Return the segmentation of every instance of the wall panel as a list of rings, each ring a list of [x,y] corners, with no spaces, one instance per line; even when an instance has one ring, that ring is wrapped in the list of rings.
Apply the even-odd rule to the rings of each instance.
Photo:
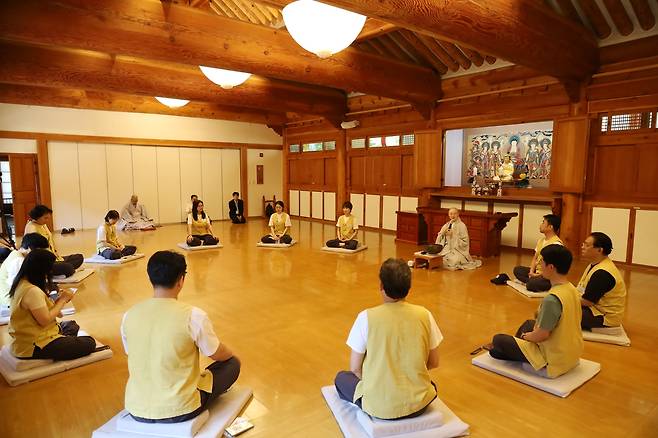
[[[228,202],[232,199],[232,193],[235,191],[242,192],[248,189],[245,187],[241,187],[240,171],[241,167],[240,154],[240,149],[221,149],[222,187],[222,212],[224,218],[228,218],[228,214],[227,210],[228,206]],[[259,212],[254,213],[257,215],[262,214]]]
[[[627,242],[629,227],[630,210],[622,208],[607,208],[593,207],[592,212],[592,218],[591,231],[599,231],[605,233],[612,239],[613,245],[613,250],[610,256],[611,260],[626,262]]]
[[[134,192],[133,185],[133,171],[131,145],[121,145],[107,144],[105,149],[106,153],[106,170],[108,186],[108,203],[109,209],[116,209],[120,214],[122,209],[129,201],[131,196]]]
[[[139,202],[145,206],[148,216],[153,219],[156,223],[160,222],[159,208],[158,185],[157,156],[156,147],[150,146],[136,146],[131,146],[133,170],[133,193],[138,196]],[[177,193],[174,199],[178,200],[180,196]]]
[[[324,192],[323,198],[324,206],[324,220],[336,220],[336,194],[333,192]]]
[[[418,207],[418,198],[416,197],[404,197],[404,196],[400,198],[400,211],[410,211],[415,212],[417,207]]]
[[[658,247],[658,227],[655,225],[658,224],[658,210],[637,210],[636,214],[632,263],[653,266],[658,266],[658,253],[656,250]]]
[[[369,227],[378,228],[380,227],[380,203],[381,195],[374,195],[366,194],[365,201],[365,225]]]
[[[365,164],[366,160],[365,156],[353,156],[348,159],[350,169],[349,167],[350,184],[349,189],[356,191],[362,191],[365,187]]]
[[[519,215],[511,219],[501,233],[501,244],[507,246],[518,247],[519,223]],[[502,203],[494,203],[494,213],[515,213],[520,214],[520,205],[516,204]]]
[[[179,223],[181,218],[181,188],[180,165],[180,157],[178,148],[156,147],[157,165],[157,182],[159,205],[159,221],[164,224],[171,223]]]
[[[350,201],[353,205],[353,212],[357,219],[358,225],[363,226],[364,224],[365,201],[364,194],[354,193],[350,193]]]
[[[181,208],[180,221],[186,221],[187,214],[184,209],[190,201],[190,196],[195,193],[200,199],[204,201],[204,208],[207,207],[206,202],[202,195],[201,148],[178,148],[180,169],[180,202]]]
[[[222,178],[222,159],[221,150],[215,149],[204,149],[200,150],[201,160],[201,190],[199,194],[204,202],[204,208],[212,220],[221,220],[228,217],[228,206],[223,203]]]
[[[79,178],[80,180],[80,195],[82,211],[82,228],[89,229],[93,229],[97,227],[104,221],[104,217],[108,210],[108,187],[106,157],[106,148],[105,144],[94,144],[86,143],[78,145]]]
[[[539,231],[539,227],[542,221],[544,215],[552,213],[550,206],[534,205],[524,205],[524,212],[522,232],[523,233],[522,248],[533,249],[536,247],[537,242],[542,236]]]
[[[53,214],[53,224],[55,230],[72,227],[82,229],[82,216],[80,196],[80,188],[78,154],[78,143],[64,142],[48,142],[48,151],[49,167],[51,186],[51,194]]]
[[[247,188],[249,205],[247,213],[251,216],[258,216],[263,214],[263,196],[267,199],[272,199],[273,194],[277,200],[282,200],[283,196],[282,182],[283,180],[282,155],[282,151],[276,150],[247,149],[248,188]],[[257,165],[263,165],[263,184],[257,184]]]
[[[454,208],[460,209],[462,208],[462,204],[461,200],[451,199],[441,199],[440,204],[441,208],[445,209]]]
[[[381,228],[389,230],[395,230],[397,227],[397,216],[396,212],[399,208],[399,197],[395,196],[391,196],[384,195],[382,198],[382,221]]]
[[[311,197],[309,191],[300,191],[299,194],[300,201],[299,204],[299,216],[304,217],[311,217]]]
[[[322,192],[313,191],[311,195],[311,205],[312,213],[311,217],[317,219],[323,219],[323,196]]]
[[[289,209],[289,214],[295,216],[299,216],[299,210],[300,212],[299,206],[299,202],[300,198],[298,190],[290,190],[289,193],[289,204],[290,202]]]
[[[477,211],[486,212],[488,211],[488,203],[486,202],[470,201],[466,201],[465,204],[465,210]]]

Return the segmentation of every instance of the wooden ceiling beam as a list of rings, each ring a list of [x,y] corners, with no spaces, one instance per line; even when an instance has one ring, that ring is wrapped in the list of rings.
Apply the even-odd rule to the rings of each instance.
[[[239,19],[243,21],[253,23],[247,15],[241,10],[236,5],[232,0],[217,0],[217,1],[222,3]]]
[[[626,36],[632,33],[634,27],[632,22],[625,8],[621,2],[621,0],[602,0],[605,6],[617,29],[621,35]]]
[[[231,2],[241,11],[246,15],[251,23],[262,25],[267,25],[268,23],[266,20],[262,19],[255,14],[251,9],[251,8],[246,5],[240,0],[225,0]]]
[[[464,69],[466,70],[471,67],[471,62],[460,50],[456,45],[450,42],[446,41],[436,41],[451,57],[454,60]]]
[[[543,3],[535,0],[489,0],[485,2],[477,1],[449,0],[438,1],[430,0],[326,0],[327,3],[391,23],[435,38],[464,44],[505,60],[530,67],[556,77],[582,80],[594,73],[598,66],[598,43],[588,31],[547,8]]]
[[[200,102],[191,102],[180,108],[170,108],[157,101],[152,97],[105,91],[74,89],[76,88],[58,88],[0,83],[0,102],[17,104],[115,111],[160,114],[238,121],[242,122],[279,125],[286,123],[287,119],[283,113],[271,113],[239,107],[221,105],[216,103]]]
[[[391,34],[383,35],[376,40],[385,47],[389,53],[393,54],[393,57],[400,61],[405,62],[410,62],[420,64],[420,60],[411,55],[402,48],[396,41],[391,38]]]
[[[460,67],[445,50],[444,48],[437,43],[437,41],[432,38],[422,34],[416,34],[420,41],[442,62],[446,67],[452,71],[457,71]]]
[[[484,59],[482,55],[478,52],[477,51],[462,45],[458,45],[461,50],[468,58],[473,64],[479,67],[484,63]]]
[[[431,64],[423,58],[413,46],[402,36],[401,31],[391,33],[381,38],[389,38],[406,53],[412,59],[414,63],[428,67],[431,67]]]
[[[384,22],[384,21],[372,18],[368,18],[361,32],[355,41],[359,42],[378,37],[382,35],[390,33],[395,31],[399,29],[399,27],[390,23]]]
[[[257,3],[253,2],[248,2],[244,4],[263,24],[267,25],[271,25],[273,20],[270,14],[263,12],[263,10]]]
[[[156,0],[23,0],[19,2],[0,2],[0,34],[6,39],[37,44],[58,45],[178,63],[226,68],[279,79],[385,96],[410,102],[433,101],[440,97],[440,77],[428,68],[396,62],[363,52],[355,48],[349,48],[324,60],[304,50],[284,31],[237,21],[193,8],[170,4],[165,7]]]
[[[606,39],[611,33],[611,29],[597,3],[593,0],[587,0],[579,2],[579,3],[582,10],[595,32],[597,37],[600,39]]]
[[[559,7],[563,15],[579,25],[583,25],[581,18],[573,4],[571,0],[556,0]]]
[[[440,73],[443,74],[447,72],[447,67],[444,62],[437,58],[437,56],[412,32],[403,30],[399,32],[420,54],[422,56]]]
[[[221,11],[220,17],[221,16],[225,16],[229,18],[236,19],[240,19],[231,9],[227,7],[225,3],[221,0],[214,0],[211,5],[213,9],[217,8],[217,10]]]
[[[491,65],[495,63],[497,59],[494,56],[488,55],[485,54],[484,57],[487,63],[491,64]]]
[[[367,41],[367,42],[377,52],[382,56],[390,57],[394,57],[395,56],[391,53],[389,51],[382,43],[379,39],[372,39]]]
[[[337,90],[287,82],[252,76],[247,82],[230,90],[225,90],[209,81],[197,67],[159,63],[121,56],[115,56],[94,52],[71,49],[59,49],[0,43],[0,82],[23,85],[75,88],[152,96],[159,96],[218,103],[225,105],[246,107],[276,112],[290,111],[334,117],[345,113],[347,107],[345,94]]]
[[[656,23],[656,18],[653,14],[648,0],[630,0],[631,5],[640,25],[643,30],[648,30],[652,28]]]

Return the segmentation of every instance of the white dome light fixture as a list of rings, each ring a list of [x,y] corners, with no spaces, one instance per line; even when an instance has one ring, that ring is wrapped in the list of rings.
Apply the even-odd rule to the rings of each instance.
[[[185,106],[188,102],[189,104],[189,100],[178,99],[174,98],[169,98],[165,97],[155,96],[155,99],[159,101],[162,104],[171,108],[179,108]]]
[[[244,83],[251,75],[251,73],[247,73],[223,69],[204,66],[199,66],[200,69],[207,78],[224,89],[231,89]]]
[[[296,42],[305,49],[324,59],[346,48],[357,38],[365,23],[366,17],[362,15],[312,0],[299,0],[285,6],[282,11],[286,28]]]

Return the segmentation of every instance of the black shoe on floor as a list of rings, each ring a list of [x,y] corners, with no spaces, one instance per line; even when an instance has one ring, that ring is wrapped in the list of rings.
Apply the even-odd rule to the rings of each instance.
[[[492,284],[499,285],[505,285],[508,280],[510,280],[509,276],[505,273],[501,273],[496,277],[490,280]]]

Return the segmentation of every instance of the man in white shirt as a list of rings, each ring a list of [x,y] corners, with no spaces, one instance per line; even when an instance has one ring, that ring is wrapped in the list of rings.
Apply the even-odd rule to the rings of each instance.
[[[147,271],[154,290],[154,296],[133,306],[124,316],[121,327],[121,335],[125,350],[128,355],[129,379],[126,387],[125,407],[136,421],[151,423],[175,423],[187,421],[197,416],[207,408],[208,403],[227,391],[237,379],[240,371],[240,363],[228,347],[217,338],[207,314],[201,309],[178,301],[178,296],[183,287],[187,268],[184,256],[172,251],[158,251],[148,260]],[[215,361],[202,372],[199,368],[199,352]]]
[[[191,195],[190,202],[187,204],[186,205],[185,209],[186,215],[188,215],[192,213],[192,210],[194,202],[198,200],[198,196],[196,195]]]

